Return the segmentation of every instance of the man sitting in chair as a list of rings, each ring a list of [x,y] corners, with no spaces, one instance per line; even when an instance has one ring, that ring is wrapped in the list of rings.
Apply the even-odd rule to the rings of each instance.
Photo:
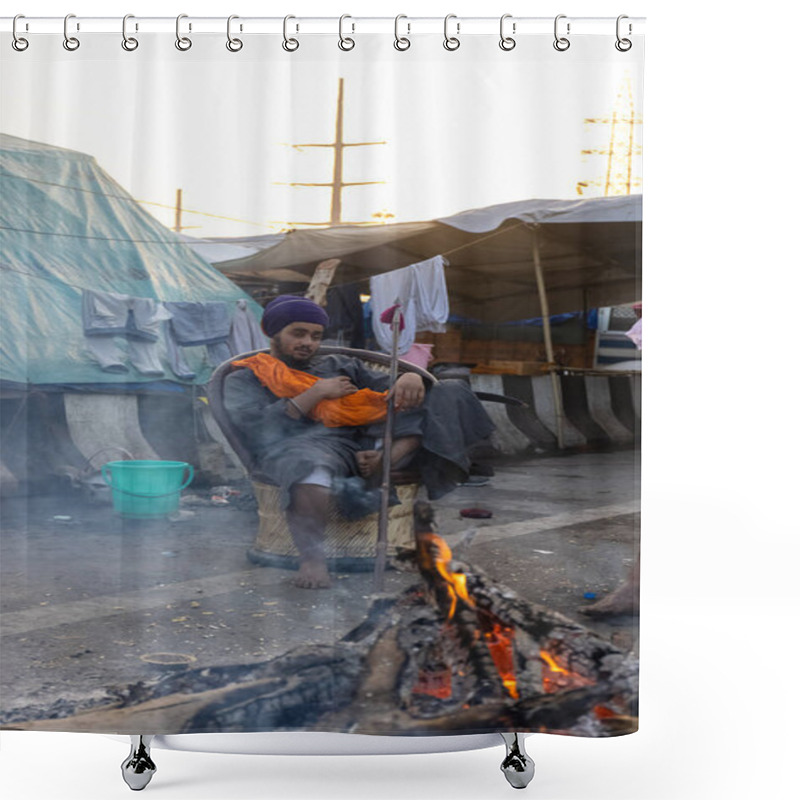
[[[270,353],[261,353],[233,363],[242,368],[229,373],[224,384],[224,405],[232,421],[252,450],[259,478],[278,486],[290,533],[300,555],[300,568],[294,584],[306,588],[323,588],[331,586],[323,547],[325,526],[332,496],[346,516],[357,516],[359,511],[346,507],[353,496],[353,483],[374,487],[380,482],[383,455],[375,443],[382,440],[390,376],[367,368],[361,360],[341,354],[317,355],[329,319],[324,309],[310,300],[284,294],[266,305],[261,325],[271,342]],[[468,477],[468,447],[489,436],[494,427],[481,404],[464,382],[450,379],[427,387],[418,373],[408,372],[399,375],[392,396],[396,409],[390,458],[393,470],[410,466],[418,470],[431,500],[442,496]],[[378,509],[371,507],[361,510],[362,515]]]

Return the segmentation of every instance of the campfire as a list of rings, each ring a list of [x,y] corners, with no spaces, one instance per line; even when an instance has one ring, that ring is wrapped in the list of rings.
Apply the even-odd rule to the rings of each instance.
[[[335,645],[302,646],[270,661],[254,664],[190,670],[166,677],[151,687],[136,685],[118,693],[115,706],[71,717],[69,729],[129,731],[182,732],[245,731],[296,729],[382,734],[475,733],[493,731],[544,731],[593,736],[611,736],[636,730],[637,666],[634,658],[570,619],[525,600],[475,566],[456,560],[446,541],[434,532],[432,513],[428,504],[419,504],[415,511],[417,549],[405,558],[415,561],[423,581],[396,595],[375,598],[364,621]]]

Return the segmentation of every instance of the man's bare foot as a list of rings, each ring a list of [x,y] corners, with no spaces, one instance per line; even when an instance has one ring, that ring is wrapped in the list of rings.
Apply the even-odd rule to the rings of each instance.
[[[298,575],[292,579],[291,583],[300,588],[316,589],[331,588],[331,579],[326,565],[324,561],[312,560],[301,560]]]
[[[360,475],[366,479],[378,473],[380,469],[382,461],[382,455],[381,451],[375,450],[363,450],[356,453],[356,459]]]
[[[582,614],[593,617],[603,617],[619,615],[637,615],[639,611],[639,584],[630,578],[614,591],[594,604],[578,608]]]

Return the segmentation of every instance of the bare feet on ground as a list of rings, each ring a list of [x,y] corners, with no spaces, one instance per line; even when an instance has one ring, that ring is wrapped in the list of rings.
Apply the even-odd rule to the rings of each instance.
[[[613,592],[592,605],[582,607],[578,610],[585,615],[593,617],[602,617],[626,614],[635,615],[639,613],[639,588],[637,583],[629,579]]]
[[[331,580],[325,561],[305,560],[301,561],[298,573],[296,577],[292,579],[291,583],[300,588],[316,589],[331,588]]]

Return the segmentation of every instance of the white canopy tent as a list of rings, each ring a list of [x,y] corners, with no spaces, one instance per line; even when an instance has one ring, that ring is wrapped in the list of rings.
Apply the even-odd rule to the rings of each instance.
[[[259,250],[246,256],[227,260],[207,250],[206,255],[225,275],[241,285],[262,284],[266,281],[297,280],[300,275],[310,278],[319,261],[330,258],[342,259],[334,283],[367,282],[370,276],[409,265],[440,254],[449,262],[446,272],[451,309],[456,314],[486,322],[502,322],[547,315],[540,284],[544,285],[550,315],[640,300],[641,226],[641,195],[573,200],[527,200],[476,209],[433,221],[369,226],[339,226],[322,229],[301,229],[277,236],[253,237],[246,240],[207,240],[228,245],[235,243]],[[537,281],[534,256],[536,250],[541,268],[541,281]]]
[[[322,229],[300,229],[281,235],[235,241],[259,251],[239,258],[212,262],[228,277],[243,286],[311,277],[320,260],[341,258],[334,283],[364,282],[366,292],[369,277],[441,255],[447,260],[446,276],[451,313],[490,324],[542,316],[548,363],[555,367],[549,319],[550,315],[628,303],[640,299],[642,195],[628,195],[574,200],[526,200],[476,209],[433,221],[369,226],[339,226]],[[551,369],[559,435],[559,446],[563,446],[561,392],[556,372]],[[219,241],[228,247],[234,240]]]

